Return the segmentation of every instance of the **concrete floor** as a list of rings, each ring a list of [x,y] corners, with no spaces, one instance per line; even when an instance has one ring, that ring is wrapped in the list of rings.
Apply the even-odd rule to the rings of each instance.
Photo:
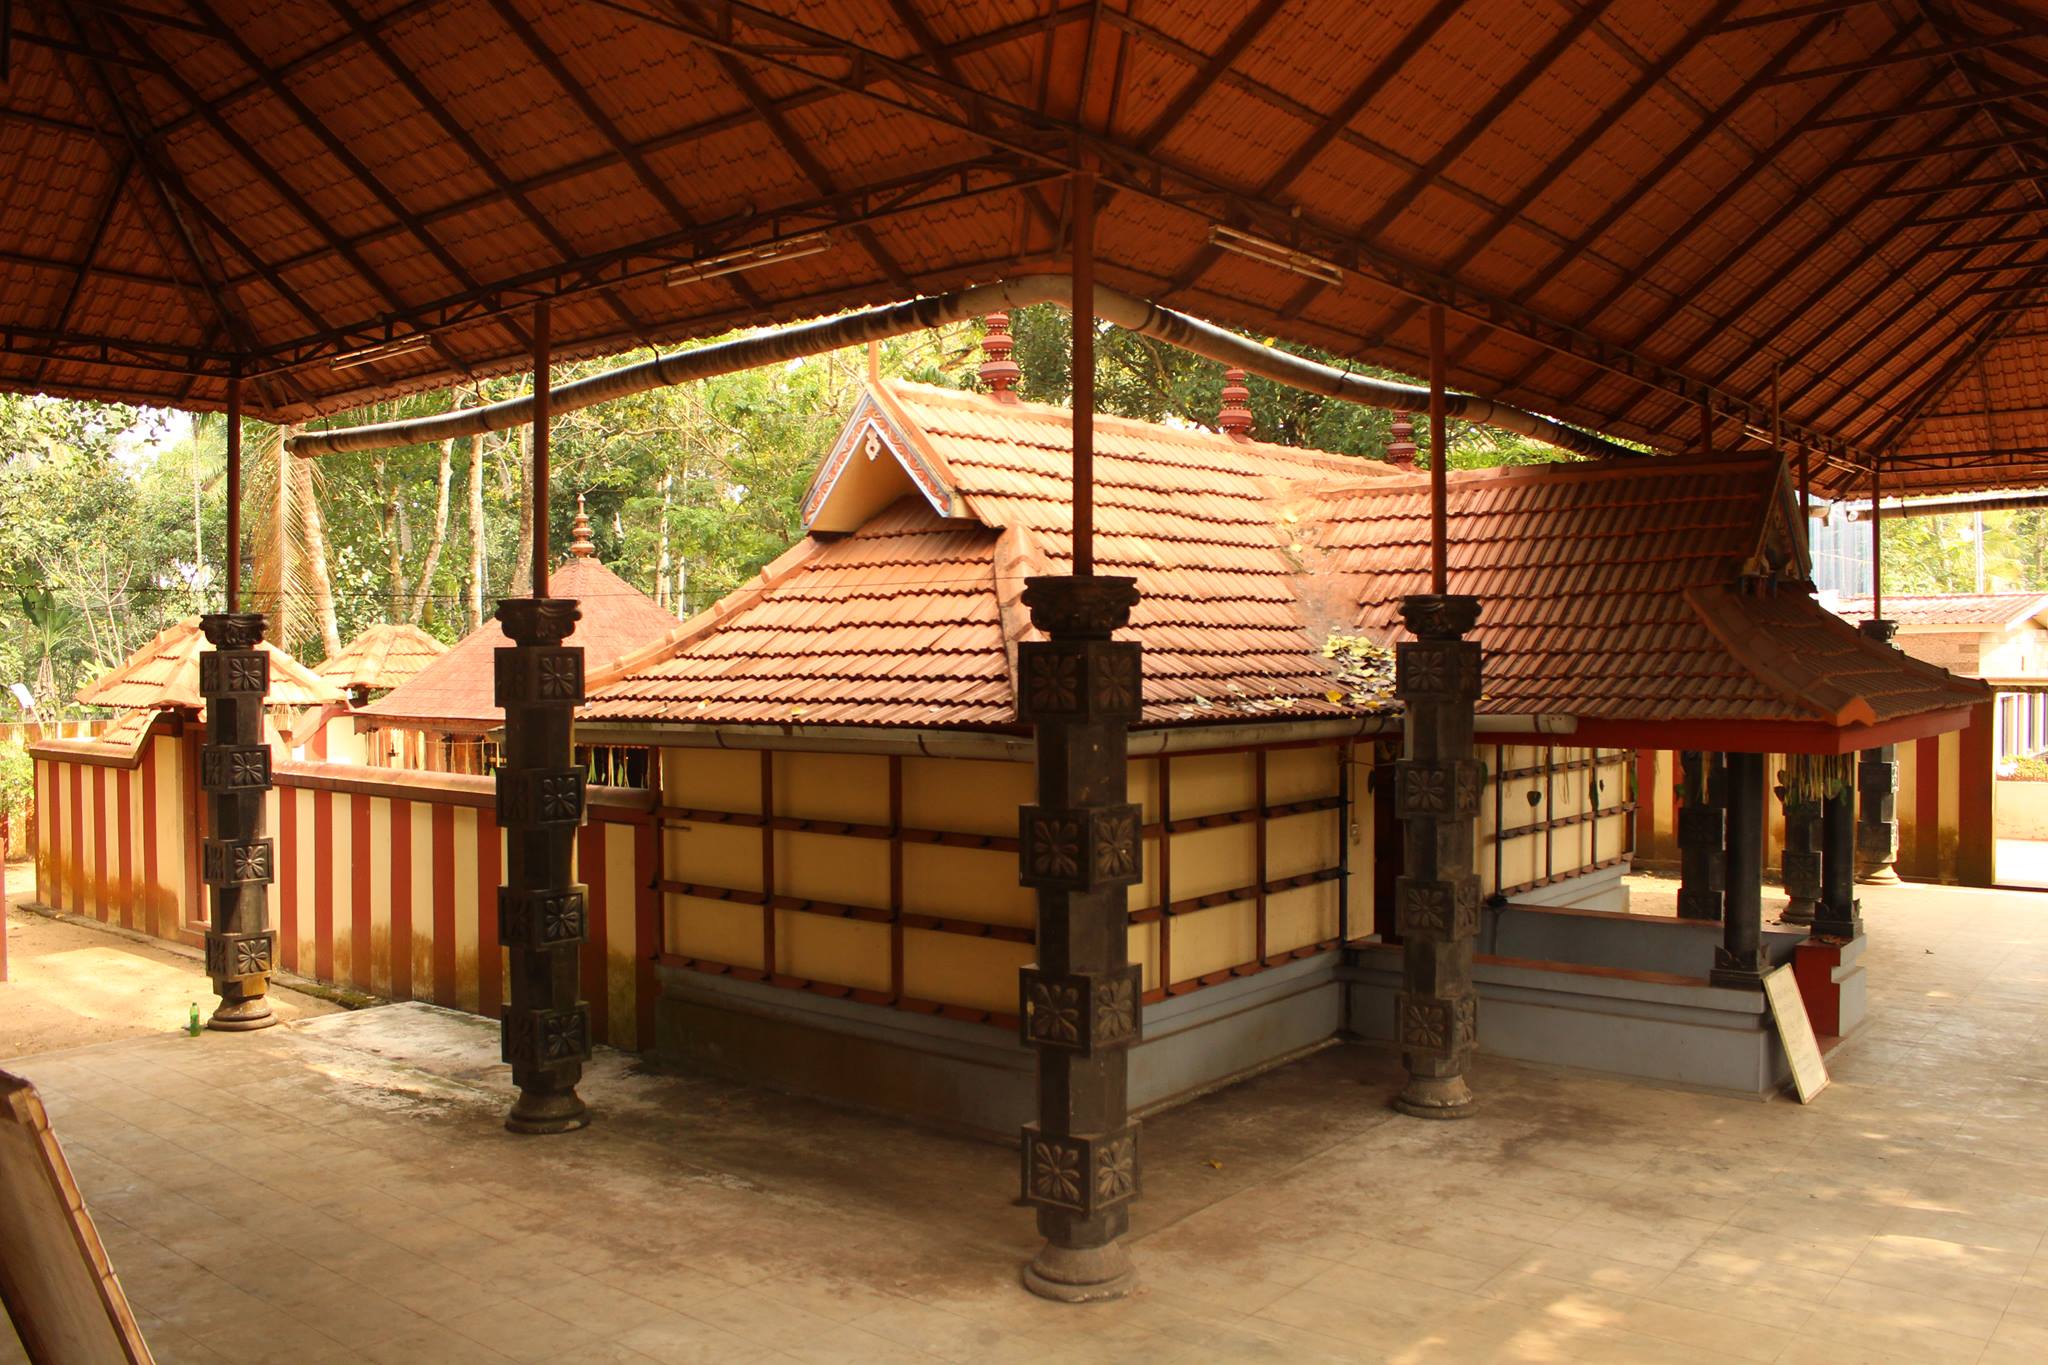
[[[331,1015],[254,1035],[159,1036],[59,1051],[4,1063],[39,1082],[107,1244],[161,1360],[356,1361],[1445,1361],[2037,1361],[2048,1357],[2048,897],[1910,887],[1869,889],[1873,1022],[1830,1057],[1836,1083],[1809,1108],[1690,1093],[1482,1058],[1473,1077],[1484,1108],[1472,1122],[1440,1126],[1391,1115],[1396,1060],[1373,1048],[1340,1046],[1147,1123],[1145,1185],[1131,1239],[1145,1287],[1124,1303],[1077,1309],[1039,1303],[1015,1285],[1016,1266],[1035,1247],[1028,1211],[1012,1206],[1013,1152],[700,1078],[642,1074],[629,1056],[602,1054],[586,1087],[599,1122],[569,1138],[515,1139],[497,1127],[508,1086],[486,1023],[416,1005]]]

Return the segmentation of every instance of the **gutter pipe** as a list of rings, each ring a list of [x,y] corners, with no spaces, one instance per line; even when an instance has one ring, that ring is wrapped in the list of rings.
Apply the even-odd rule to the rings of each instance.
[[[1072,284],[1065,275],[1036,274],[780,328],[624,366],[551,389],[550,412],[560,414],[662,387],[773,364],[1035,304],[1069,302]],[[1341,370],[1276,349],[1151,302],[1099,286],[1094,291],[1100,319],[1283,384],[1372,407],[1409,411],[1426,410],[1431,394],[1426,387],[1394,383]],[[299,433],[286,439],[286,447],[296,456],[312,457],[436,442],[531,424],[535,399],[529,395],[425,418]],[[1447,415],[1517,433],[1586,457],[1639,459],[1646,453],[1493,399],[1451,391],[1445,395]]]

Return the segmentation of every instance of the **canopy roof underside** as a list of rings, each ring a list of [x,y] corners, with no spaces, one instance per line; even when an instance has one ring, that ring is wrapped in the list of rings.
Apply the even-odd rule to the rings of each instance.
[[[1766,439],[1776,372],[1789,432],[1815,446],[1820,491],[1860,493],[1881,451],[1891,492],[2048,483],[2048,312],[2036,287],[2048,279],[2048,12],[2043,0],[1839,0],[1835,3],[1385,0],[1343,5],[1205,0],[1144,6],[1065,0],[868,0],[576,4],[560,0],[352,0],[278,6],[255,0],[13,6],[11,61],[0,103],[0,388],[218,409],[238,365],[251,414],[295,421],[459,379],[528,368],[528,304],[552,297],[558,356],[591,356],[990,280],[1062,257],[1068,171],[1093,159],[1104,180],[1097,244],[1104,282],[1193,313],[1405,370],[1423,370],[1427,298],[1448,304],[1453,382],[1676,454],[1710,444],[1722,452]],[[768,243],[782,258],[720,275],[677,267]],[[1214,243],[1216,224],[1298,252],[1283,266]]]

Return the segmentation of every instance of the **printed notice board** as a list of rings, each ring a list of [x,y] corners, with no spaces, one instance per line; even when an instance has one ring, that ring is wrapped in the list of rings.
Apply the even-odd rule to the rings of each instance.
[[[1790,964],[1772,970],[1764,979],[1764,989],[1780,1040],[1789,1061],[1800,1103],[1810,1103],[1829,1083],[1830,1079],[1795,976]]]

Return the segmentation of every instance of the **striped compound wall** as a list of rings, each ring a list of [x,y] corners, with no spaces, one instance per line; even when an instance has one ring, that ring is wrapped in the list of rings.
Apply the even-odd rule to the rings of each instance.
[[[496,934],[496,893],[504,863],[505,836],[495,823],[490,779],[371,770],[356,765],[278,761],[268,815],[278,863],[272,913],[284,970],[394,1000],[421,1000],[495,1017],[505,997],[505,965]],[[155,733],[130,767],[97,755],[37,754],[35,768],[41,810],[36,850],[37,898],[48,906],[187,944],[201,943],[204,913],[196,823],[183,816],[202,807],[192,782],[197,726],[183,734]],[[628,1049],[651,1043],[658,913],[651,878],[654,832],[646,794],[592,789],[590,820],[578,834],[577,874],[591,891],[591,938],[583,957],[584,989],[597,1039]]]
[[[1896,869],[1901,877],[1912,880],[1990,887],[1994,880],[1994,768],[1991,703],[1978,707],[1968,728],[1895,746],[1899,769],[1896,805],[1900,848]],[[1636,860],[1641,865],[1673,869],[1679,860],[1676,842],[1678,753],[1644,749],[1637,754],[1637,797]],[[1777,801],[1767,802],[1767,874],[1775,875],[1784,844],[1783,817]],[[1779,755],[1767,758],[1766,772],[1775,774],[1782,765]]]

